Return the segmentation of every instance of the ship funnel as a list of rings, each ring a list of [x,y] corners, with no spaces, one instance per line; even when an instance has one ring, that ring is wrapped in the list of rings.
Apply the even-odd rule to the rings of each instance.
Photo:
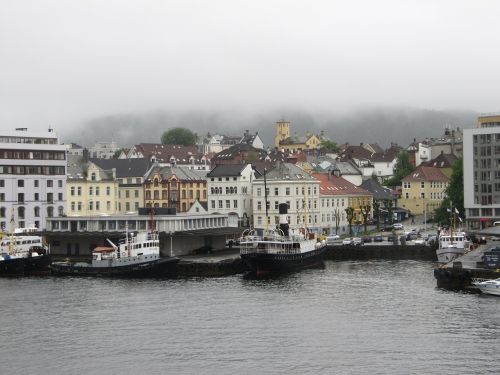
[[[287,220],[288,206],[286,203],[280,203],[279,206],[280,223],[279,226],[285,237],[289,237],[289,225]]]

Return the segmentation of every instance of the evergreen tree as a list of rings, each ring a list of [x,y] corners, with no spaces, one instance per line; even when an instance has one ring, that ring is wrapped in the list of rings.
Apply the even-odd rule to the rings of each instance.
[[[452,210],[453,214],[457,208],[458,212],[458,216],[463,219],[465,218],[464,199],[463,170],[463,157],[458,158],[453,165],[452,173],[449,184],[446,190],[445,189],[446,196],[443,200],[439,208],[434,211],[434,217],[437,223],[450,224],[450,212],[447,210]]]
[[[399,186],[401,185],[401,180],[415,170],[415,168],[410,161],[408,152],[403,151],[398,155],[394,169],[394,174],[391,178],[386,181],[385,185],[390,187]]]

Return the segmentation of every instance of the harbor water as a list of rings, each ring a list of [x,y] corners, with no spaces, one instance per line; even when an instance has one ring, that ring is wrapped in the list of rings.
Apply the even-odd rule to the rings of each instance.
[[[0,278],[0,370],[2,374],[301,374],[495,374],[500,372],[500,297],[436,289],[432,262],[406,261],[327,262],[324,268],[263,280],[248,279],[241,275],[219,278],[196,278],[169,280],[118,280],[83,278]]]

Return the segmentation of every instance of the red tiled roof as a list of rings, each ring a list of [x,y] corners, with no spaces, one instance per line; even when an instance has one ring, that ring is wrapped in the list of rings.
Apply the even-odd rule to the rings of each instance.
[[[449,178],[442,172],[440,168],[425,166],[420,165],[416,170],[407,176],[402,179],[402,181],[437,181],[448,182]]]
[[[322,173],[312,173],[311,175],[316,179],[320,181],[320,195],[367,195],[371,196],[374,194],[353,184],[341,177],[338,177],[334,175],[330,175]]]

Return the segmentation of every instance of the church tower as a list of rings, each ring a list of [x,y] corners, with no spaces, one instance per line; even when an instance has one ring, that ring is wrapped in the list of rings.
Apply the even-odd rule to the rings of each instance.
[[[290,122],[282,119],[282,120],[276,122],[276,127],[275,145],[279,150],[280,142],[285,140],[289,138],[290,136]]]

